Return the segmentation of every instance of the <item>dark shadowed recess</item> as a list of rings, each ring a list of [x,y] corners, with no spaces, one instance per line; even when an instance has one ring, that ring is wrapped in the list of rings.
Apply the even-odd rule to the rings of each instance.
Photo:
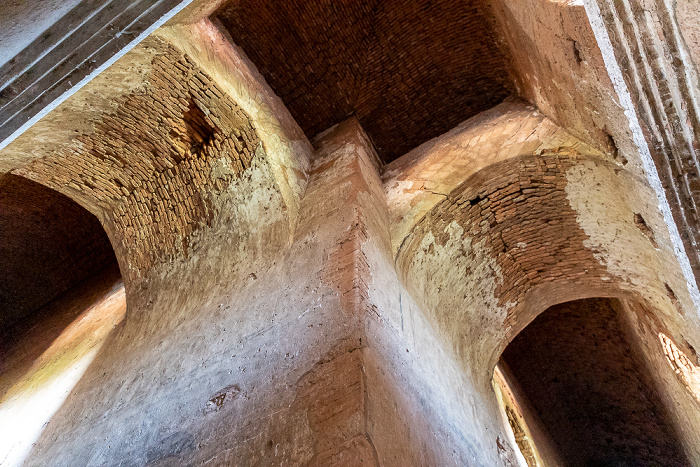
[[[232,37],[258,68],[274,91],[285,103],[309,139],[355,113],[385,163],[393,160],[420,144],[449,130],[466,119],[501,102],[510,92],[508,74],[494,37],[493,23],[481,2],[472,0],[460,1],[377,0],[359,1],[295,1],[244,0],[226,2],[216,14]]]
[[[645,367],[637,358],[626,336],[619,317],[620,303],[612,299],[586,299],[553,306],[538,317],[513,340],[503,353],[503,358],[558,447],[568,466],[686,466],[690,464],[684,454],[675,430]]]
[[[97,218],[64,195],[27,179],[11,175],[0,175],[0,272],[0,336],[6,333],[9,328],[54,298],[101,271],[110,268],[118,270],[116,259],[109,240]]]

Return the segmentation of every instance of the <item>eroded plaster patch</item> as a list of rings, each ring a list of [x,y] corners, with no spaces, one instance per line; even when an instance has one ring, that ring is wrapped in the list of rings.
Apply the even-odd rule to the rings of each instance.
[[[475,244],[457,221],[453,219],[438,238],[430,231],[422,238],[411,261],[409,282],[419,295],[419,302],[424,303],[424,308],[432,309],[444,330],[453,335],[452,344],[460,357],[473,356],[469,367],[479,367],[476,362],[484,357],[489,360],[493,357],[493,343],[502,340],[506,334],[504,326],[509,311],[514,305],[511,301],[500,306],[496,291],[503,278],[499,265],[484,246],[485,239]]]
[[[658,203],[658,208],[661,212],[673,245],[673,250],[683,273],[696,315],[700,312],[700,292],[677,226],[673,218],[672,212],[660,179],[658,171],[653,160],[629,91],[616,58],[613,46],[602,16],[597,0],[584,0],[584,4],[591,27],[594,33],[607,70],[620,103],[624,110],[638,155],[641,160],[648,182],[655,192]]]
[[[567,170],[566,174],[568,182],[565,190],[570,204],[577,214],[577,221],[588,237],[584,242],[585,246],[594,252],[594,256],[606,267],[610,274],[622,279],[620,287],[640,294],[658,310],[673,310],[674,306],[665,289],[664,283],[669,284],[687,311],[692,309],[692,302],[683,277],[679,274],[671,240],[667,234],[663,218],[651,201],[656,197],[650,190],[624,170],[590,160],[585,160]],[[635,222],[640,216],[653,234],[651,238]],[[658,242],[658,248],[653,244]]]

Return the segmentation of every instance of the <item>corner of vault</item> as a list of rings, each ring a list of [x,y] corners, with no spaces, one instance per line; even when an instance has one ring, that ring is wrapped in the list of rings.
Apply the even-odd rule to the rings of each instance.
[[[195,4],[192,18],[195,22],[172,23],[155,31],[154,35],[182,52],[213,79],[245,112],[259,135],[266,160],[285,202],[292,237],[298,221],[300,204],[308,180],[308,165],[314,149],[281,100],[270,88],[255,66],[235,44],[230,36],[214,17],[203,17]]]

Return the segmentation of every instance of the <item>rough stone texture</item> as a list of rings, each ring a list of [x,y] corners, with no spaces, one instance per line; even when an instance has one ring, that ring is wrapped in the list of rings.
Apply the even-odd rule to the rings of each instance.
[[[486,15],[481,1],[459,2],[398,2],[283,2],[239,1],[225,3],[217,14],[233,38],[259,68],[271,87],[284,101],[307,135],[311,137],[354,114],[367,132],[384,162],[391,161],[426,140],[440,135],[465,119],[498,103],[509,94],[509,79],[503,57],[495,44],[492,22]]]
[[[669,236],[658,237],[663,224],[652,198],[648,197],[649,188],[636,177],[614,164],[568,152],[562,147],[558,153],[515,157],[482,170],[468,179],[416,223],[397,255],[397,267],[409,293],[413,296],[446,355],[441,361],[452,361],[470,376],[475,393],[488,398],[479,402],[480,412],[484,418],[496,416],[496,402],[486,396],[489,378],[499,354],[509,341],[536,316],[550,306],[565,301],[598,296],[636,297],[645,302],[662,327],[676,336],[695,336],[697,321],[682,273],[670,266],[675,260]],[[697,422],[697,409],[689,407],[688,391],[669,380],[674,374],[668,372],[662,378],[669,397],[664,396],[675,425],[683,427],[686,452],[695,460],[694,426]],[[643,338],[647,358],[662,357],[657,337]],[[656,247],[635,222],[635,213],[641,214],[655,234]],[[683,291],[684,298],[668,293],[666,286]],[[650,368],[663,368],[657,359]],[[481,418],[479,424],[486,427],[490,423]]]
[[[399,254],[398,263],[405,287],[396,275],[390,237],[390,213],[367,138],[352,121],[335,128],[318,141],[293,243],[289,245],[283,198],[263,154],[214,198],[222,214],[214,217],[186,258],[181,250],[171,263],[152,266],[143,285],[130,296],[130,314],[121,330],[110,337],[101,354],[43,434],[28,462],[51,459],[58,465],[113,463],[113,452],[124,453],[137,464],[210,463],[353,465],[365,463],[383,465],[516,465],[515,446],[510,445],[489,380],[499,354],[509,339],[552,302],[589,295],[623,295],[644,289],[658,298],[659,318],[678,334],[677,315],[689,302],[673,273],[657,268],[676,293],[677,309],[658,279],[624,276],[633,266],[612,262],[613,274],[595,256],[609,245],[603,234],[616,230],[632,242],[624,247],[668,259],[669,243],[649,207],[632,206],[614,190],[624,190],[634,199],[639,182],[616,166],[566,148],[507,159],[476,172],[417,224]],[[434,253],[418,252],[411,264],[406,261],[422,229],[432,229]],[[643,216],[657,243],[658,252],[635,222],[634,210]],[[601,207],[604,199],[614,199],[628,210],[623,213]],[[455,242],[458,221],[470,237]],[[587,234],[580,227],[602,224],[604,231]],[[510,257],[514,273],[500,276]],[[512,289],[523,307],[510,307]],[[620,219],[614,223],[600,216],[608,212]],[[592,197],[582,188],[600,185]],[[592,207],[576,204],[590,198]]]
[[[5,334],[11,325],[59,295],[105,268],[116,265],[116,260],[108,239],[97,218],[68,198],[55,191],[26,179],[10,175],[0,175],[0,268],[3,272],[0,276],[0,339],[5,342],[9,337]]]
[[[117,102],[153,92],[153,87],[147,78],[154,72],[153,65],[156,56],[163,53],[163,40],[185,53],[201,73],[214,79],[219,87],[247,114],[267,151],[268,158],[289,211],[290,229],[295,224],[301,196],[306,184],[306,166],[311,150],[310,145],[279,99],[271,91],[254,68],[211,22],[205,20],[193,25],[162,28],[151,38],[138,46],[36,124],[1,152],[0,171],[7,172],[53,153],[74,149],[77,135],[92,135],[106,114],[114,114]],[[88,207],[95,212],[99,210]]]
[[[151,86],[150,92],[129,95],[117,103],[117,110],[95,125],[94,133],[76,137],[77,144],[69,151],[35,163],[16,172],[45,183],[55,189],[72,192],[86,204],[100,207],[104,215],[110,215],[118,247],[129,258],[125,268],[127,277],[141,276],[156,263],[165,260],[177,251],[187,252],[191,245],[192,237],[202,226],[211,224],[214,208],[208,194],[223,191],[249,167],[260,143],[257,135],[246,115],[208,76],[194,67],[193,63],[170,48],[154,58],[151,73],[147,78]]]
[[[281,100],[271,89],[252,63],[246,58],[244,53],[231,42],[230,38],[222,28],[205,18],[195,24],[158,29],[155,34],[183,51],[217,82],[246,113],[250,119],[264,146],[269,164],[285,203],[291,231],[295,228],[301,198],[306,188],[308,165],[313,149],[299,126]]]
[[[566,465],[655,465],[684,466],[690,464],[678,442],[668,414],[661,402],[660,396],[644,371],[643,363],[633,351],[619,317],[621,305],[608,299],[591,299],[564,303],[550,308],[540,315],[513,340],[503,353],[503,358],[509,367],[567,461]]]
[[[216,20],[201,19],[213,6],[201,2],[147,40],[0,153],[0,168],[31,178],[74,199],[97,217],[112,241],[124,276],[128,312],[37,440],[27,465],[524,465],[491,381],[502,350],[545,309],[562,302],[597,297],[618,298],[622,304],[621,321],[654,386],[691,464],[700,462],[700,412],[691,380],[681,369],[695,366],[700,322],[668,228],[615,102],[578,2],[533,0],[495,3],[494,14],[503,31],[501,46],[525,46],[511,61],[516,81],[533,106],[513,98],[479,114],[389,165],[384,173],[359,114],[319,134],[312,147],[290,112]],[[428,121],[413,94],[396,81],[413,74],[384,72],[398,93],[410,96],[409,103],[386,113],[417,121],[419,130],[465,117],[458,112]],[[544,429],[527,419],[541,458],[557,463]],[[429,30],[469,19],[470,12],[451,5],[458,14],[424,26]],[[375,21],[393,21],[403,10],[378,4]],[[460,40],[475,41],[487,51],[494,47],[489,34],[471,37],[459,30]],[[406,46],[423,52],[432,50],[421,28],[402,28],[427,43]],[[323,27],[349,33],[364,29],[341,22]],[[316,57],[334,70],[342,53]],[[329,15],[365,15],[342,4]],[[427,92],[447,84],[435,81],[412,83]],[[393,44],[389,28],[372,32]],[[426,19],[442,6],[426,4]],[[408,56],[394,58],[401,65],[416,62]],[[519,403],[528,419],[528,403]]]
[[[295,243],[289,246],[283,200],[261,155],[258,160],[219,194],[222,212],[240,214],[216,216],[211,225],[203,228],[203,240],[184,257],[183,251],[167,269],[152,267],[142,287],[131,296],[129,316],[120,332],[113,336],[38,443],[29,463],[50,459],[56,465],[111,463],[115,451],[137,464],[212,463],[348,465],[366,464],[376,458],[364,427],[364,383],[359,358],[360,336],[355,302],[341,291],[352,291],[354,276],[331,273],[331,265],[342,269],[353,264],[352,256],[344,258],[322,254],[345,242],[353,219],[352,194],[357,192],[355,173],[340,164],[312,171]],[[339,199],[349,200],[332,211],[319,210],[320,205]],[[87,411],[84,404],[86,398],[94,402]],[[277,294],[268,293],[272,284],[276,284]],[[179,292],[182,283],[190,285],[185,292]],[[119,425],[130,429],[114,431]],[[64,423],[74,426],[67,432]],[[135,439],[134,432],[145,434]]]
[[[353,208],[345,214],[353,222],[329,253],[328,273],[334,284],[347,284],[339,289],[345,309],[353,310],[347,321],[348,325],[357,320],[361,337],[362,365],[366,395],[364,407],[366,434],[376,451],[377,464],[385,465],[492,465],[500,458],[494,438],[481,436],[485,425],[500,430],[484,414],[475,415],[477,395],[468,390],[472,384],[445,352],[435,333],[396,276],[390,246],[389,212],[377,169],[377,163],[367,137],[355,121],[349,120],[325,133],[318,145],[317,160],[313,165],[312,179],[319,179],[323,169],[326,174],[323,178],[324,184],[333,188],[332,196],[324,197],[316,216],[344,208],[335,200],[347,198],[341,196],[347,185],[354,187],[349,198]],[[435,361],[442,362],[439,369],[434,366]]]
[[[559,148],[558,152],[536,156],[522,156],[497,163],[470,177],[415,224],[403,241],[397,257],[398,270],[408,282],[411,291],[429,302],[438,301],[430,307],[448,313],[452,305],[436,305],[444,300],[449,301],[464,297],[482,296],[482,303],[493,303],[499,316],[488,317],[512,337],[536,314],[559,301],[575,299],[577,294],[638,293],[660,310],[665,310],[670,322],[679,323],[678,309],[668,297],[664,283],[673,289],[685,290],[683,276],[663,264],[674,262],[672,245],[667,236],[656,247],[635,223],[635,213],[641,214],[656,232],[661,231],[662,221],[652,202],[645,201],[649,189],[637,179],[615,165],[577,154],[566,148]],[[447,329],[466,329],[467,325],[454,326],[450,313],[437,319]],[[693,310],[693,305],[686,291],[680,309]],[[478,344],[461,350],[478,355]],[[685,314],[692,322],[680,326],[697,326],[696,319]],[[408,271],[414,268],[429,272],[416,275]],[[465,275],[474,277],[474,282],[464,280]],[[521,312],[524,322],[516,323]]]
[[[696,2],[692,0],[676,0],[675,7],[676,20],[686,46],[690,54],[697,73],[699,71],[697,67],[700,62],[700,5]]]
[[[525,326],[517,321],[521,316],[510,309],[523,302],[526,294],[533,286],[544,285],[554,288],[559,284],[575,285],[580,291],[587,285],[602,289],[611,279],[603,265],[598,262],[591,251],[582,247],[587,238],[577,222],[576,213],[569,205],[566,194],[566,171],[575,164],[577,155],[563,149],[558,153],[516,158],[495,164],[475,174],[432,210],[415,226],[397,254],[399,267],[405,271],[417,268],[444,249],[446,253],[454,248],[463,255],[464,273],[451,275],[447,272],[456,266],[451,262],[442,263],[449,283],[438,285],[430,284],[428,276],[420,281],[420,293],[438,297],[444,287],[449,297],[465,287],[453,283],[473,274],[494,276],[493,289],[475,289],[464,292],[464,296],[479,296],[480,300],[493,306],[502,327],[513,335]],[[443,308],[437,321],[445,323],[451,313],[448,308]],[[468,352],[479,352],[479,345],[472,345]],[[456,330],[462,326],[448,325]]]

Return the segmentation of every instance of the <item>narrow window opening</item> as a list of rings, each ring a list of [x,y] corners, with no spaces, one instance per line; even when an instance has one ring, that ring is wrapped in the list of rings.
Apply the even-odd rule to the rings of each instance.
[[[510,429],[513,436],[512,442],[514,442],[522,456],[521,463],[529,467],[540,467],[545,465],[534,438],[530,425],[525,418],[532,418],[532,413],[525,413],[527,409],[523,407],[522,400],[516,393],[518,392],[512,378],[510,372],[505,363],[501,361],[494,371],[493,384],[497,397],[500,406],[503,411],[504,419]]]

